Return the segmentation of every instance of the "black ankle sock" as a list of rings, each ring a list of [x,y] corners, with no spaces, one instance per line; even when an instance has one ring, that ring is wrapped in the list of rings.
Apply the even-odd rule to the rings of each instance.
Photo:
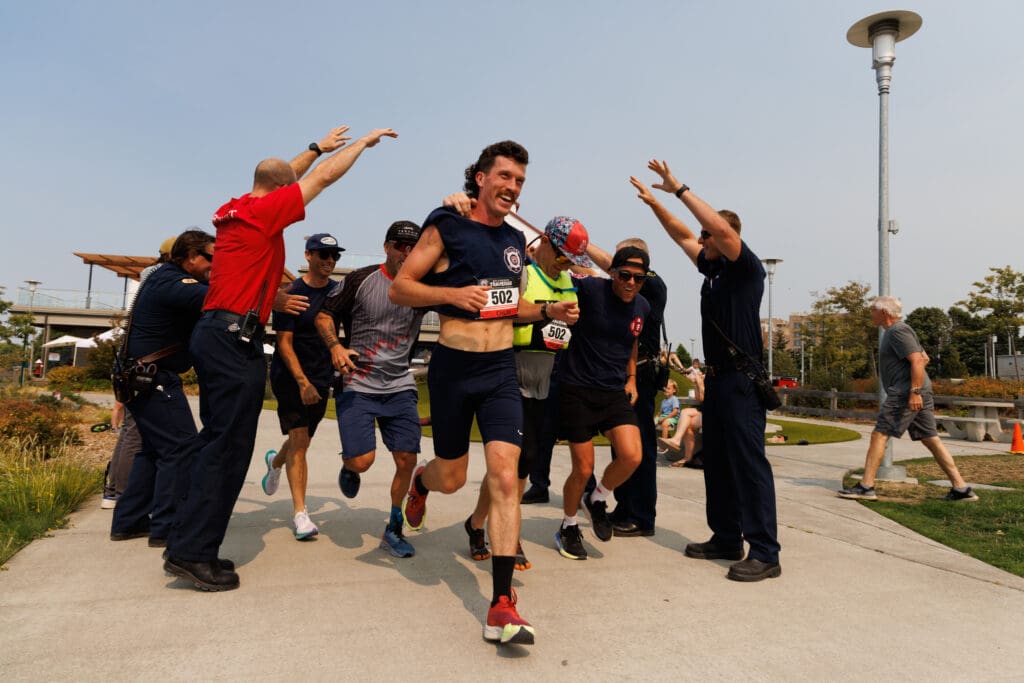
[[[422,482],[421,475],[417,475],[414,479],[414,485],[416,490],[418,494],[422,496],[428,494],[429,490],[424,486]]]
[[[500,556],[492,555],[492,570],[493,594],[491,606],[495,606],[502,595],[511,598],[511,582],[514,574],[515,560],[515,556]]]

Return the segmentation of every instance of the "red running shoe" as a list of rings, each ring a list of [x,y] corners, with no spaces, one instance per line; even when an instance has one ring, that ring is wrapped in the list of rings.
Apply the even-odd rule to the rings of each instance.
[[[416,477],[422,473],[426,465],[426,461],[421,461],[414,470],[403,512],[406,525],[412,530],[420,530],[423,526],[425,514],[425,503],[427,494],[420,495],[417,490],[415,485]]]
[[[517,597],[513,589],[511,598],[507,596],[501,596],[497,604],[489,609],[483,632],[484,639],[490,641],[496,641],[502,644],[511,643],[528,645],[534,643],[535,630],[528,622],[519,615],[516,609]]]

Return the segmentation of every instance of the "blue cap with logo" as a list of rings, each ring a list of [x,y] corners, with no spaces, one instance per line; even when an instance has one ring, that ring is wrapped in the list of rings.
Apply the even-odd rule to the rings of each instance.
[[[333,236],[327,233],[317,233],[307,238],[305,246],[305,250],[310,251],[318,251],[327,250],[341,253],[346,250],[341,247]]]

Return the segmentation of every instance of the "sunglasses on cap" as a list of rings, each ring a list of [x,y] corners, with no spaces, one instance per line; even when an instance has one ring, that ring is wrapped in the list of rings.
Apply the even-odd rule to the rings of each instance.
[[[315,253],[322,260],[332,260],[336,261],[339,260],[341,252],[336,250],[316,250],[312,253]]]
[[[555,262],[561,264],[571,264],[571,260],[552,241],[548,240],[548,244],[549,243],[555,255]]]
[[[637,273],[624,269],[619,269],[614,272],[621,282],[628,282],[631,280],[641,285],[645,280],[647,276],[646,273]]]

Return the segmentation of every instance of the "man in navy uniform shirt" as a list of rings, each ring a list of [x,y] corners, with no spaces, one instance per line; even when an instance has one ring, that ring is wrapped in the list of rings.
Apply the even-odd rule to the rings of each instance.
[[[126,347],[127,357],[152,366],[155,372],[150,389],[139,393],[127,406],[134,419],[142,441],[142,449],[134,457],[127,485],[114,510],[110,537],[114,542],[148,535],[150,547],[164,547],[171,529],[175,505],[174,491],[179,470],[187,454],[181,447],[196,435],[194,418],[183,391],[180,376],[193,365],[188,350],[188,340],[201,312],[214,253],[214,236],[199,230],[186,230],[175,240],[169,261],[150,274],[140,288],[132,309]]]
[[[738,215],[728,210],[716,211],[676,179],[663,161],[651,160],[647,167],[662,178],[652,186],[678,197],[701,225],[699,237],[655,199],[650,190],[633,176],[629,179],[672,239],[679,245],[705,278],[701,291],[702,338],[706,356],[705,397],[703,407],[703,449],[707,523],[714,534],[708,542],[687,544],[684,555],[691,558],[736,560],[726,575],[731,580],[752,582],[780,576],[774,479],[764,448],[765,409],[750,378],[733,362],[733,355],[745,355],[759,363],[763,352],[759,312],[764,289],[765,271],[758,258],[740,237],[741,224]],[[749,552],[744,560],[744,540],[749,544]]]

